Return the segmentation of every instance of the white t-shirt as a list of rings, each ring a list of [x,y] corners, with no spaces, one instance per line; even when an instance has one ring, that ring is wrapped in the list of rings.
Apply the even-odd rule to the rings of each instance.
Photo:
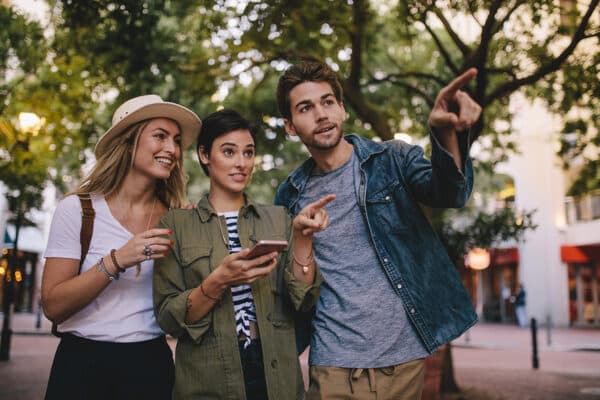
[[[153,259],[142,262],[140,275],[136,277],[136,268],[132,267],[120,274],[120,279],[111,282],[91,303],[59,325],[59,332],[69,332],[75,335],[94,340],[117,342],[136,342],[152,339],[162,334],[154,316],[152,298],[152,289]],[[81,204],[77,195],[70,195],[59,202],[52,221],[47,247],[44,257],[49,258],[54,257],[80,259],[81,255],[80,233],[81,227]],[[103,196],[92,196],[92,203],[96,213],[90,247],[81,269],[82,273],[94,266],[100,258],[109,254],[111,249],[118,249],[133,237],[132,233],[122,226],[113,216]],[[54,268],[62,268],[59,264]]]

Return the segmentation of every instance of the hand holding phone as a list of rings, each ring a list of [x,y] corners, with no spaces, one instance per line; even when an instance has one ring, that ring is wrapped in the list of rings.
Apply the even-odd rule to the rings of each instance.
[[[250,251],[246,256],[247,259],[251,259],[273,252],[280,252],[284,250],[288,245],[288,241],[274,240],[259,240],[256,244]]]

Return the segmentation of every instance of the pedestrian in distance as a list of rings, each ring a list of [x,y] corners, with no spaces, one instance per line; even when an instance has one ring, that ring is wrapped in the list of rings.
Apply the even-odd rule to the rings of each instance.
[[[515,312],[517,319],[518,325],[521,327],[527,327],[527,319],[525,306],[526,304],[526,294],[525,289],[523,284],[519,284],[519,289],[514,297]]]
[[[197,142],[197,151],[201,167],[210,179],[210,191],[198,203],[195,210],[170,210],[161,220],[160,227],[172,231],[169,237],[174,243],[172,253],[158,261],[154,271],[154,306],[159,324],[165,331],[178,339],[176,351],[174,399],[216,399],[257,400],[302,399],[305,393],[295,343],[294,312],[311,309],[317,300],[322,276],[315,266],[312,254],[312,236],[326,228],[329,219],[323,209],[335,196],[325,195],[313,202],[306,204],[292,221],[285,207],[256,204],[243,193],[253,173],[256,147],[254,130],[250,122],[235,111],[224,109],[206,117]],[[252,256],[249,249],[263,239],[283,242],[281,249],[258,256]]]
[[[80,186],[58,204],[50,229],[42,285],[42,301],[45,315],[56,324],[61,339],[54,358],[45,399],[170,399],[174,377],[174,366],[172,353],[154,315],[152,303],[152,273],[154,262],[169,253],[172,243],[167,237],[168,229],[154,229],[160,217],[170,208],[182,207],[186,198],[181,155],[183,149],[194,141],[202,123],[195,113],[181,105],[163,101],[158,95],[145,95],[130,99],[118,107],[112,119],[112,126],[99,139],[95,148],[96,164]],[[84,242],[88,239],[89,250]]]
[[[479,118],[481,109],[462,89],[477,71],[471,68],[442,89],[435,102],[428,121],[432,146],[432,160],[425,159],[422,148],[399,141],[377,142],[354,135],[343,136],[343,127],[346,116],[341,85],[335,73],[323,62],[308,60],[289,67],[280,78],[277,89],[277,102],[288,134],[300,138],[312,156],[290,174],[278,190],[275,203],[285,206],[293,215],[326,192],[336,194],[336,202],[326,206],[330,221],[327,231],[314,234],[314,257],[323,274],[324,279],[312,322],[309,362],[310,384],[306,399],[418,399],[421,395],[424,378],[424,358],[474,324],[477,319],[469,298],[451,261],[420,208],[419,203],[432,207],[463,207],[469,198],[473,183],[473,172],[469,154],[469,129]]]

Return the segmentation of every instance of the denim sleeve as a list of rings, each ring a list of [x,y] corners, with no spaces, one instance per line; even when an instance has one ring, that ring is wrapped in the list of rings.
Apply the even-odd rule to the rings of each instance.
[[[276,205],[284,206],[284,207],[288,208],[285,199],[285,193],[287,189],[288,185],[288,183],[287,182],[283,182],[278,188],[275,196],[274,203]]]
[[[422,147],[416,146],[405,147],[400,149],[401,157],[400,167],[408,187],[417,201],[428,206],[438,208],[460,208],[466,204],[471,194],[473,183],[473,176],[472,163],[468,153],[469,147],[469,134],[459,135],[459,149],[463,163],[461,172],[450,153],[442,147],[434,134],[430,132],[430,137],[432,145],[432,154],[431,161],[425,158]]]

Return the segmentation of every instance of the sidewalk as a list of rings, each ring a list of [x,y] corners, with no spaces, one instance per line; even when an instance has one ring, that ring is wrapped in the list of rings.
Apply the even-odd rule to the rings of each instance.
[[[465,347],[495,349],[532,349],[532,333],[530,328],[520,328],[515,325],[479,323],[454,341],[453,345],[457,347]],[[553,328],[549,330],[544,327],[538,327],[537,333],[538,351],[600,351],[600,329],[586,328]]]
[[[443,397],[454,400],[587,400],[600,399],[600,330],[569,328],[571,329],[552,329],[549,342],[545,329],[538,331],[539,369],[532,370],[531,331],[510,325],[490,324],[478,324],[466,334],[454,341],[452,354],[456,381],[463,392],[459,395]],[[41,318],[41,327],[36,329],[36,314],[14,314],[11,321],[13,333],[11,344],[11,360],[0,363],[0,400],[33,400],[43,398],[46,383],[54,352],[59,340],[50,334],[51,324],[46,318]],[[306,374],[306,357],[301,357],[301,363]],[[176,341],[169,340],[173,347]]]

